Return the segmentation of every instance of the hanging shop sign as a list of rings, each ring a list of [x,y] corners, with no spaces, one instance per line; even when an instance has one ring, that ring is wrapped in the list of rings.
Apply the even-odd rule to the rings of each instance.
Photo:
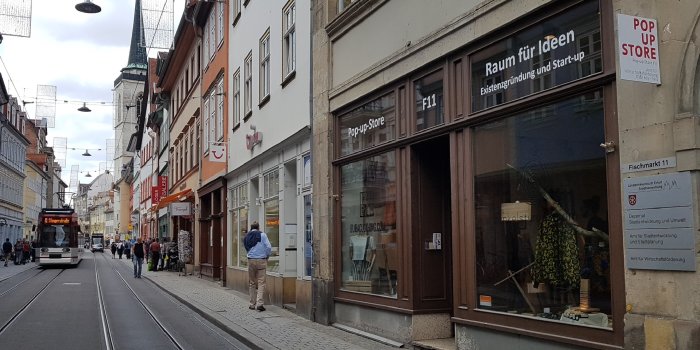
[[[209,157],[209,161],[212,162],[226,162],[226,145],[224,144],[211,144],[210,146]]]
[[[159,203],[161,199],[167,195],[167,176],[157,176],[157,183],[151,187],[151,200],[153,204]]]
[[[674,173],[628,179],[624,179],[624,229],[626,248],[626,264],[629,269],[695,271],[696,262],[694,226],[693,188],[689,172]]]
[[[175,202],[170,204],[170,206],[169,211],[171,216],[188,216],[192,214],[191,206],[191,202],[181,202],[179,203]]]
[[[660,73],[657,26],[656,20],[652,19],[622,14],[618,14],[617,19],[618,47],[618,54],[620,69],[620,78],[626,80],[657,84],[661,84]]]
[[[527,29],[513,36],[504,39],[479,51],[471,57],[472,97],[472,112],[498,105],[583,78],[602,71],[602,45],[598,1],[588,1]]]
[[[262,132],[255,131],[250,134],[246,134],[246,147],[248,150],[252,150],[256,145],[261,145],[263,140],[263,136]]]

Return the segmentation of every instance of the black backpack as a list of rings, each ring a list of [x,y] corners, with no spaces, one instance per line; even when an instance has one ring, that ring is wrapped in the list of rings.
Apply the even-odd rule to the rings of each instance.
[[[246,250],[247,252],[259,242],[261,241],[261,232],[257,230],[250,230],[246,235],[243,240],[244,246]]]

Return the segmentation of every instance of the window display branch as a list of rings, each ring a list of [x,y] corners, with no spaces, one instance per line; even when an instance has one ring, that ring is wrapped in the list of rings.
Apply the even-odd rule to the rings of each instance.
[[[494,282],[494,286],[498,286],[500,284],[504,282],[530,267],[536,263],[534,261],[529,264],[514,272],[510,272],[510,269],[509,271],[509,275],[503,279],[495,283]]]
[[[606,241],[610,240],[608,234],[598,229],[594,228],[591,230],[587,230],[580,226],[560,205],[560,204],[553,199],[546,190],[545,190],[536,182],[532,176],[521,170],[507,163],[506,164],[508,167],[514,170],[536,188],[548,204],[550,204],[558,214],[562,216],[572,227],[579,234],[590,237],[598,237]]]

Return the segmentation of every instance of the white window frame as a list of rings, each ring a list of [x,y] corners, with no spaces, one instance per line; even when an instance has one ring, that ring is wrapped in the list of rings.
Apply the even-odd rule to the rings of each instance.
[[[283,71],[283,79],[287,79],[296,69],[296,22],[296,6],[295,1],[290,1],[283,9],[282,18],[283,16],[283,55],[282,59]]]
[[[244,116],[247,117],[252,111],[252,94],[253,90],[252,83],[252,49],[245,58],[244,65]]]
[[[240,106],[241,102],[240,98],[240,66],[235,72],[232,79],[233,83],[233,126],[234,128],[240,124],[241,120],[241,115]]]
[[[209,113],[208,117],[209,125],[208,133],[209,143],[214,143],[216,140],[217,117],[216,98],[216,89],[212,88],[209,94]]]
[[[224,136],[224,104],[225,100],[224,91],[224,84],[223,77],[221,77],[218,82],[215,90],[217,98],[216,115],[216,141],[222,141]]]
[[[225,23],[224,16],[225,13],[224,8],[224,3],[220,2],[217,2],[217,25],[218,45],[222,45],[224,38],[224,28],[225,26],[224,21]]]
[[[203,113],[202,115],[204,120],[203,133],[202,131],[203,137],[203,143],[202,148],[204,153],[208,152],[209,148],[209,138],[210,134],[209,127],[209,96],[207,95],[203,102]]]
[[[265,33],[260,39],[259,44],[260,51],[259,54],[260,59],[259,66],[259,102],[262,103],[265,99],[269,97],[270,93],[270,30],[269,26]]]
[[[211,61],[215,55],[217,42],[216,39],[216,11],[211,11],[209,15],[208,24],[208,29],[210,37],[209,44],[209,60]]]
[[[232,25],[235,26],[239,17],[241,14],[241,9],[242,5],[241,4],[241,0],[233,0],[231,1],[232,15]]]

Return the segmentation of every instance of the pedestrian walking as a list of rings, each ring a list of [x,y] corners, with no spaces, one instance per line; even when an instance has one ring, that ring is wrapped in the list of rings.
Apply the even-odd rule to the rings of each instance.
[[[23,245],[23,251],[22,264],[24,264],[28,261],[30,260],[30,253],[31,249],[30,244],[28,240],[24,240]]]
[[[269,257],[271,253],[271,245],[267,236],[264,232],[260,231],[258,222],[252,222],[250,231],[246,235],[244,239],[244,245],[247,251],[248,265],[250,302],[249,309],[254,310],[265,311],[264,302],[264,295],[266,284],[266,269]]]
[[[155,238],[151,244],[149,249],[151,254],[151,263],[149,263],[150,270],[155,271],[157,270],[160,258],[160,248],[159,239]]]
[[[14,245],[15,257],[14,264],[17,265],[21,264],[22,260],[23,252],[23,245],[21,241],[22,240],[17,240],[15,246]]]
[[[124,249],[123,242],[121,241],[117,243],[117,253],[119,257],[119,259],[123,259],[122,258],[124,252]]]
[[[32,262],[35,262],[36,259],[35,254],[35,248],[38,246],[36,240],[32,240],[34,241],[31,241],[30,250],[30,257]]]
[[[9,238],[6,238],[5,242],[3,244],[2,249],[4,260],[4,266],[6,267],[8,266],[8,262],[11,258],[11,256],[13,248],[12,244],[10,242]]]
[[[141,238],[139,237],[136,242],[133,246],[132,251],[132,259],[134,266],[134,278],[141,278],[142,268],[143,261],[145,256],[145,248]]]
[[[112,255],[113,259],[117,256],[115,256],[117,249],[115,242],[112,242],[110,248]]]
[[[124,240],[123,247],[124,252],[126,255],[126,259],[131,259],[131,244],[127,239],[125,242]]]

